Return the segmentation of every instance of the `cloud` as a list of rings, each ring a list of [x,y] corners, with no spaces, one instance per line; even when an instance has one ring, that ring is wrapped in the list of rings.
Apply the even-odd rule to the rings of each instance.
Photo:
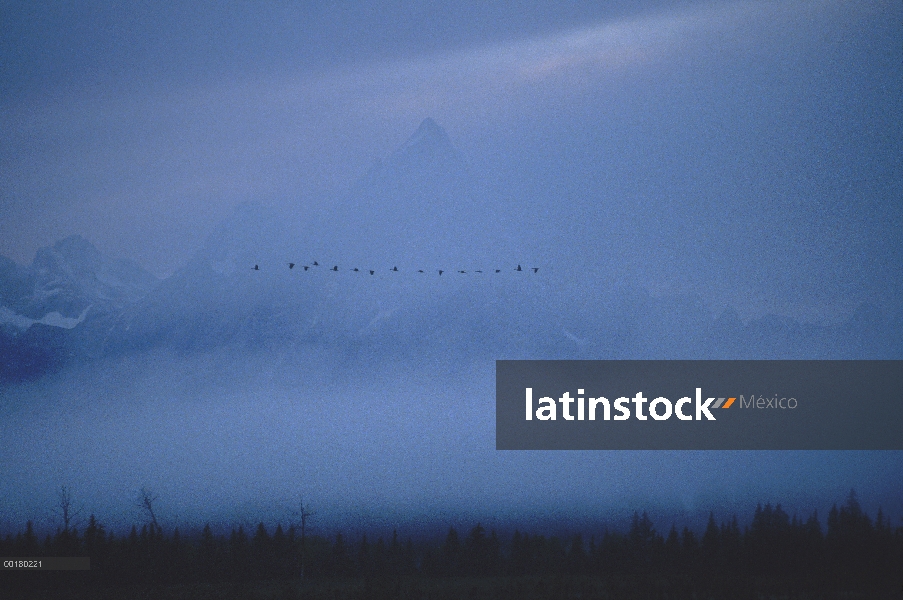
[[[886,511],[900,505],[891,492],[901,469],[902,452],[501,452],[494,449],[494,369],[485,363],[426,368],[418,362],[348,366],[327,350],[281,348],[258,351],[227,349],[187,356],[154,351],[72,368],[51,379],[5,388],[0,413],[0,439],[18,451],[0,455],[0,496],[4,509],[0,526],[20,527],[27,518],[45,527],[51,519],[55,491],[66,484],[85,511],[121,532],[143,517],[135,504],[136,490],[146,486],[158,496],[159,516],[170,527],[221,519],[226,522],[288,519],[285,509],[301,494],[319,510],[318,525],[333,524],[352,514],[355,528],[370,514],[399,514],[401,520],[445,516],[476,520],[513,514],[532,521],[549,514],[572,520],[586,514],[597,520],[619,510],[626,518],[634,509],[731,510],[747,516],[756,502],[778,501],[805,511],[842,499],[851,486],[872,503],[882,502]]]

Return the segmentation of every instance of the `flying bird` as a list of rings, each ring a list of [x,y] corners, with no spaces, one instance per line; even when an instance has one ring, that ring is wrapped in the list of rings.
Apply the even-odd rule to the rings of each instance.
[[[290,262],[286,263],[291,271],[296,265],[296,263]],[[524,270],[521,264],[518,264],[515,271],[520,272]],[[336,272],[340,271],[337,265],[334,265],[330,270]],[[303,265],[304,272],[310,270],[311,265]],[[530,269],[534,273],[538,273],[539,267],[531,267]],[[260,267],[259,264],[255,264],[252,270],[259,271]],[[399,270],[397,266],[392,266],[394,267],[390,270],[397,273]],[[374,275],[376,270],[368,269],[369,275]],[[311,266],[321,266],[317,261],[313,261]],[[352,272],[359,272],[362,270],[358,268],[352,268]],[[445,272],[443,269],[439,269],[438,272],[440,276]],[[458,270],[459,273],[466,274],[467,270]],[[417,273],[424,273],[424,269],[418,269]],[[502,269],[495,269],[494,273],[500,273]],[[476,270],[475,273],[483,273],[483,270]]]

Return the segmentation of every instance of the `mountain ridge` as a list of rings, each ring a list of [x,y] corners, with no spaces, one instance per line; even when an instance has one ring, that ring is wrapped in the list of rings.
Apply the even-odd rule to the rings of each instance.
[[[269,349],[302,345],[329,350],[341,357],[368,356],[374,359],[443,357],[520,358],[888,358],[903,355],[897,332],[903,327],[903,317],[864,306],[839,327],[813,326],[769,315],[743,323],[732,309],[715,318],[695,295],[654,298],[638,286],[618,287],[588,278],[579,288],[570,280],[555,278],[555,265],[542,265],[538,274],[513,268],[525,258],[469,177],[465,161],[439,124],[427,117],[403,145],[362,178],[348,196],[301,234],[273,210],[258,202],[243,202],[211,232],[202,246],[170,276],[160,281],[130,261],[109,259],[81,236],[70,236],[38,251],[31,266],[24,267],[0,256],[0,382],[40,376],[74,360],[134,353],[154,348],[191,352],[228,346]]]

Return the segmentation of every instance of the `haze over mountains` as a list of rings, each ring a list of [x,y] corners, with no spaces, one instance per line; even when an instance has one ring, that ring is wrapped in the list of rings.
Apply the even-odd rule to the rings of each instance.
[[[311,216],[303,232],[290,227],[284,216],[258,203],[244,203],[210,235],[203,247],[177,272],[160,282],[133,262],[105,258],[85,239],[74,235],[38,252],[32,265],[24,268],[5,258],[0,263],[0,292],[4,381],[36,377],[74,360],[159,347],[188,351],[230,345],[267,346],[285,344],[329,345],[353,353],[466,355],[490,358],[898,358],[901,354],[900,315],[887,315],[875,306],[863,305],[841,326],[803,324],[788,318],[766,315],[744,324],[732,308],[714,315],[700,296],[676,294],[653,297],[638,284],[613,284],[615,269],[603,264],[576,280],[557,252],[537,256],[534,244],[522,243],[517,219],[502,213],[470,175],[466,161],[437,122],[427,118],[403,146],[361,178],[346,199],[329,211]]]

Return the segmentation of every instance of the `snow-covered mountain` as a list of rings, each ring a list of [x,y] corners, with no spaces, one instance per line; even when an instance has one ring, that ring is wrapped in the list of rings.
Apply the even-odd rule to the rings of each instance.
[[[102,339],[113,327],[122,312],[148,293],[158,282],[154,276],[131,261],[111,259],[103,255],[89,242],[80,236],[74,235],[57,242],[53,246],[39,249],[32,264],[26,268],[0,256],[0,348],[3,358],[0,371],[7,374],[28,374],[34,370],[39,373],[49,364],[57,364],[71,356],[96,355],[101,352]]]
[[[865,307],[842,327],[803,325],[791,319],[767,316],[744,323],[731,308],[716,319],[698,296],[652,296],[637,286],[613,286],[602,280],[555,279],[555,265],[544,265],[539,273],[516,269],[521,249],[507,237],[504,215],[494,214],[486,197],[469,175],[467,163],[438,124],[427,118],[406,142],[362,177],[343,200],[296,232],[279,212],[256,202],[242,204],[212,232],[204,245],[174,274],[161,282],[132,262],[111,260],[78,235],[39,250],[32,265],[25,267],[0,257],[0,381],[40,375],[73,359],[131,353],[160,347],[185,353],[223,347],[263,349],[305,346],[378,361],[406,355],[417,360],[464,358],[896,358],[903,352],[898,334],[903,318]]]
[[[157,278],[129,260],[113,260],[104,256],[89,242],[80,236],[74,235],[57,242],[53,246],[39,249],[30,267],[22,267],[5,258],[0,257],[0,304],[5,315],[1,322],[25,331],[34,323],[71,329],[91,316],[99,316],[117,312],[145,295],[157,282]]]
[[[462,317],[453,314],[429,321],[439,306],[470,304],[467,314],[474,324],[484,321],[480,314],[493,304],[491,297],[506,285],[500,276],[492,288],[488,273],[502,266],[510,276],[516,264],[508,264],[485,201],[473,183],[465,161],[440,125],[427,118],[408,140],[383,161],[379,161],[353,187],[348,195],[306,226],[304,233],[291,230],[277,212],[256,202],[242,204],[215,231],[188,263],[127,311],[107,343],[108,348],[132,348],[164,344],[187,350],[228,344],[274,344],[289,340],[353,345],[388,336],[381,347],[410,346],[418,339],[424,343],[446,328],[454,328],[460,338]],[[473,269],[487,270],[484,280],[462,290],[460,280],[451,280],[450,274]]]
[[[161,345],[187,350],[218,346],[242,339],[246,341],[281,330],[278,318],[282,305],[288,301],[296,307],[303,303],[300,299],[301,290],[295,288],[294,295],[285,287],[290,284],[288,262],[296,260],[291,249],[291,237],[278,214],[257,202],[240,204],[230,217],[220,224],[187,263],[148,294],[125,311],[106,343],[108,351],[125,351]]]

